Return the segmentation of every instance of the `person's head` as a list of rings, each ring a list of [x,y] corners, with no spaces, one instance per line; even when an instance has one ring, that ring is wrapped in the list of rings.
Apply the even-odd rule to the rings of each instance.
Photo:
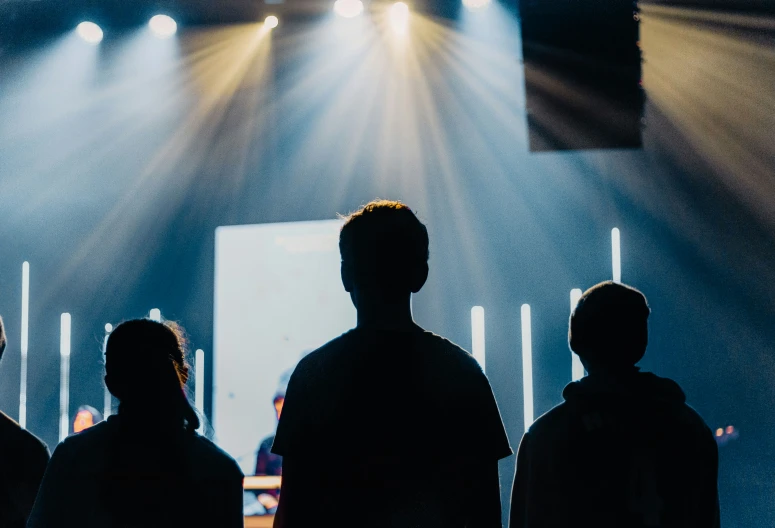
[[[0,317],[0,359],[2,359],[3,354],[5,350],[7,344],[5,332],[2,317]]]
[[[78,433],[89,428],[103,420],[101,413],[91,406],[87,405],[81,405],[78,409],[73,422],[73,432]]]
[[[429,243],[427,230],[409,207],[398,201],[377,200],[369,203],[347,217],[340,233],[341,272],[343,284],[356,303],[359,296],[367,296],[387,299],[404,297],[419,291],[425,283],[428,273]]]
[[[650,310],[645,296],[637,289],[618,283],[607,281],[598,284],[584,292],[570,317],[569,330],[569,346],[577,354],[588,371],[629,369],[644,357],[648,341],[648,329],[647,322]]]
[[[273,403],[277,420],[279,420],[281,416],[282,410],[284,403],[285,395],[280,393],[279,393],[274,396]]]
[[[186,361],[185,339],[182,329],[174,323],[168,322],[163,323],[145,319],[135,319],[120,324],[110,334],[105,348],[106,384],[109,390],[120,402],[119,415],[130,413],[147,416],[154,414],[173,425],[183,423],[190,432],[199,428],[199,419],[185,395],[184,388],[189,375],[189,367]]]

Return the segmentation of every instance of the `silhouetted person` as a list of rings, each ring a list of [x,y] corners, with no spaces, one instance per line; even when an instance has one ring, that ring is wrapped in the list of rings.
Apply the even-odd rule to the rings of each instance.
[[[271,448],[274,442],[275,434],[271,434],[262,440],[258,449],[254,474],[257,475],[263,475],[278,476],[282,475],[282,456],[272,453]],[[284,393],[277,393],[273,399],[273,405],[278,423],[281,415],[285,397]],[[271,494],[276,496],[275,490],[271,490]]]
[[[90,528],[119,527],[243,527],[242,504],[242,473],[234,460],[196,432],[200,420],[183,392],[189,371],[185,358],[185,342],[180,329],[175,324],[139,319],[120,324],[109,336],[106,347],[106,383],[109,390],[120,402],[118,414],[68,438],[55,449],[29,522],[29,528],[73,526]]]
[[[651,309],[642,293],[628,286],[604,281],[584,293],[570,318],[569,343],[588,371],[588,376],[567,386],[563,392],[565,401],[537,420],[524,435],[519,450],[511,507],[511,528],[553,527],[638,528],[653,527],[710,528],[719,526],[717,481],[718,453],[712,434],[699,415],[685,403],[685,394],[674,381],[639,371],[635,365],[644,356],[648,340],[647,320]]]
[[[6,415],[0,411],[0,528],[23,528],[26,524],[49,459],[49,453],[45,444]],[[6,337],[2,319],[0,317],[0,360],[6,348]]]
[[[272,452],[283,455],[283,480],[275,528],[312,528],[317,526],[423,528],[501,527],[501,513],[498,461],[512,453],[489,382],[474,358],[460,347],[419,327],[412,319],[409,299],[424,286],[428,273],[428,235],[425,227],[408,207],[398,202],[374,201],[348,217],[340,233],[341,279],[357,310],[357,327],[308,355],[299,363],[290,380]]]

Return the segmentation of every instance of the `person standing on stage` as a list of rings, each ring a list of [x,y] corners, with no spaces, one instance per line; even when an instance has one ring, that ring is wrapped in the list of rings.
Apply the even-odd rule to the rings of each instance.
[[[44,443],[5,414],[0,411],[0,528],[21,528],[25,527],[49,460],[48,448]],[[5,350],[7,341],[2,319],[0,317],[0,360]]]
[[[429,242],[427,230],[408,206],[396,201],[374,201],[347,217],[340,234],[341,279],[357,310],[357,327],[303,358],[291,377],[272,452],[283,456],[283,480],[275,528],[303,528],[327,525],[358,528],[415,526],[425,528],[501,527],[501,512],[498,461],[512,453],[489,382],[473,356],[449,341],[422,329],[412,319],[410,296],[420,290],[428,277]]]
[[[524,435],[519,450],[511,503],[510,528],[566,527],[627,528],[665,527],[716,528],[720,525],[717,483],[718,454],[712,433],[698,414],[686,404],[685,394],[674,381],[643,372],[635,366],[645,354],[648,341],[647,320],[651,311],[641,291],[609,280],[594,286],[583,294],[570,318],[569,346],[580,358],[589,376],[570,384],[562,391],[565,401],[537,420]]]

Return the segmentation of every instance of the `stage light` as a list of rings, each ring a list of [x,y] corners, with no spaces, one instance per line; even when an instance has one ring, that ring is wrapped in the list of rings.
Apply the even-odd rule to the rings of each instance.
[[[161,322],[161,313],[159,309],[158,308],[154,308],[149,311],[149,319],[150,319],[157,322]]]
[[[483,371],[485,371],[485,337],[484,314],[484,309],[480,306],[474,306],[471,310],[472,342],[472,354],[479,364]]]
[[[405,33],[408,27],[410,12],[408,5],[403,2],[396,2],[391,6],[389,14],[390,23],[393,30],[399,33]]]
[[[362,14],[364,7],[361,0],[337,0],[334,4],[334,10],[336,14],[345,18],[352,18]]]
[[[487,7],[491,2],[491,0],[462,0],[463,5],[470,10],[478,10]]]
[[[523,304],[521,308],[522,349],[523,371],[523,388],[524,410],[524,417],[525,431],[527,431],[534,421],[533,394],[532,359],[531,311],[529,304]]]
[[[112,414],[112,395],[105,384],[104,390],[103,409],[103,416],[105,420]],[[103,341],[103,355],[106,350],[109,333],[112,332],[113,328],[112,324],[108,323],[105,326],[105,335]]]
[[[621,282],[621,255],[620,236],[620,232],[618,228],[613,228],[611,232],[612,254],[612,261],[613,281],[619,283]]]
[[[195,353],[195,406],[201,417],[204,417],[204,368],[205,361],[203,349],[197,349]],[[200,426],[200,432],[204,426],[203,420]]]
[[[70,366],[71,344],[71,314],[62,312],[60,320],[60,422],[59,439],[61,443],[68,435],[69,429],[69,378]]]
[[[157,36],[161,38],[168,38],[175,34],[177,29],[177,24],[172,18],[166,15],[154,15],[149,22],[149,26],[152,32]]]
[[[584,376],[585,370],[580,360],[579,356],[571,351],[572,361],[572,381],[580,380]],[[570,291],[570,304],[571,314],[573,313],[582,295],[582,289],[575,288]]]
[[[276,28],[279,24],[279,18],[273,15],[270,15],[265,18],[264,25],[266,28],[271,29]]]
[[[27,379],[27,360],[28,350],[29,320],[29,264],[26,260],[22,266],[22,290],[21,323],[21,340],[20,342],[21,354],[19,412],[19,423],[22,428],[26,428]]]
[[[99,26],[93,22],[85,21],[78,24],[76,31],[80,38],[89,43],[96,44],[102,41],[103,37],[103,32]]]

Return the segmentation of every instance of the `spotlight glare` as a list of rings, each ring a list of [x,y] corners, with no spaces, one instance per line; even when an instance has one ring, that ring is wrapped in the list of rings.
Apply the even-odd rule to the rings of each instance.
[[[396,2],[391,6],[389,16],[391,25],[394,31],[401,33],[405,32],[408,26],[410,13],[408,5],[403,2]]]
[[[264,25],[266,28],[271,29],[276,28],[279,24],[279,18],[273,15],[270,15],[265,18]]]
[[[78,24],[76,31],[79,37],[83,40],[91,44],[96,44],[102,41],[103,37],[103,32],[99,26],[93,22],[85,21]]]
[[[487,7],[491,2],[491,0],[462,0],[463,5],[470,10],[478,10]]]
[[[157,37],[164,38],[170,37],[176,33],[177,29],[177,23],[170,17],[166,15],[155,15],[150,19],[149,24],[150,29]]]
[[[105,326],[105,332],[108,333],[112,332],[113,328],[113,327],[111,323],[106,323]]]
[[[353,18],[361,14],[364,8],[363,4],[361,0],[337,0],[334,4],[334,10],[336,14],[345,18]]]

